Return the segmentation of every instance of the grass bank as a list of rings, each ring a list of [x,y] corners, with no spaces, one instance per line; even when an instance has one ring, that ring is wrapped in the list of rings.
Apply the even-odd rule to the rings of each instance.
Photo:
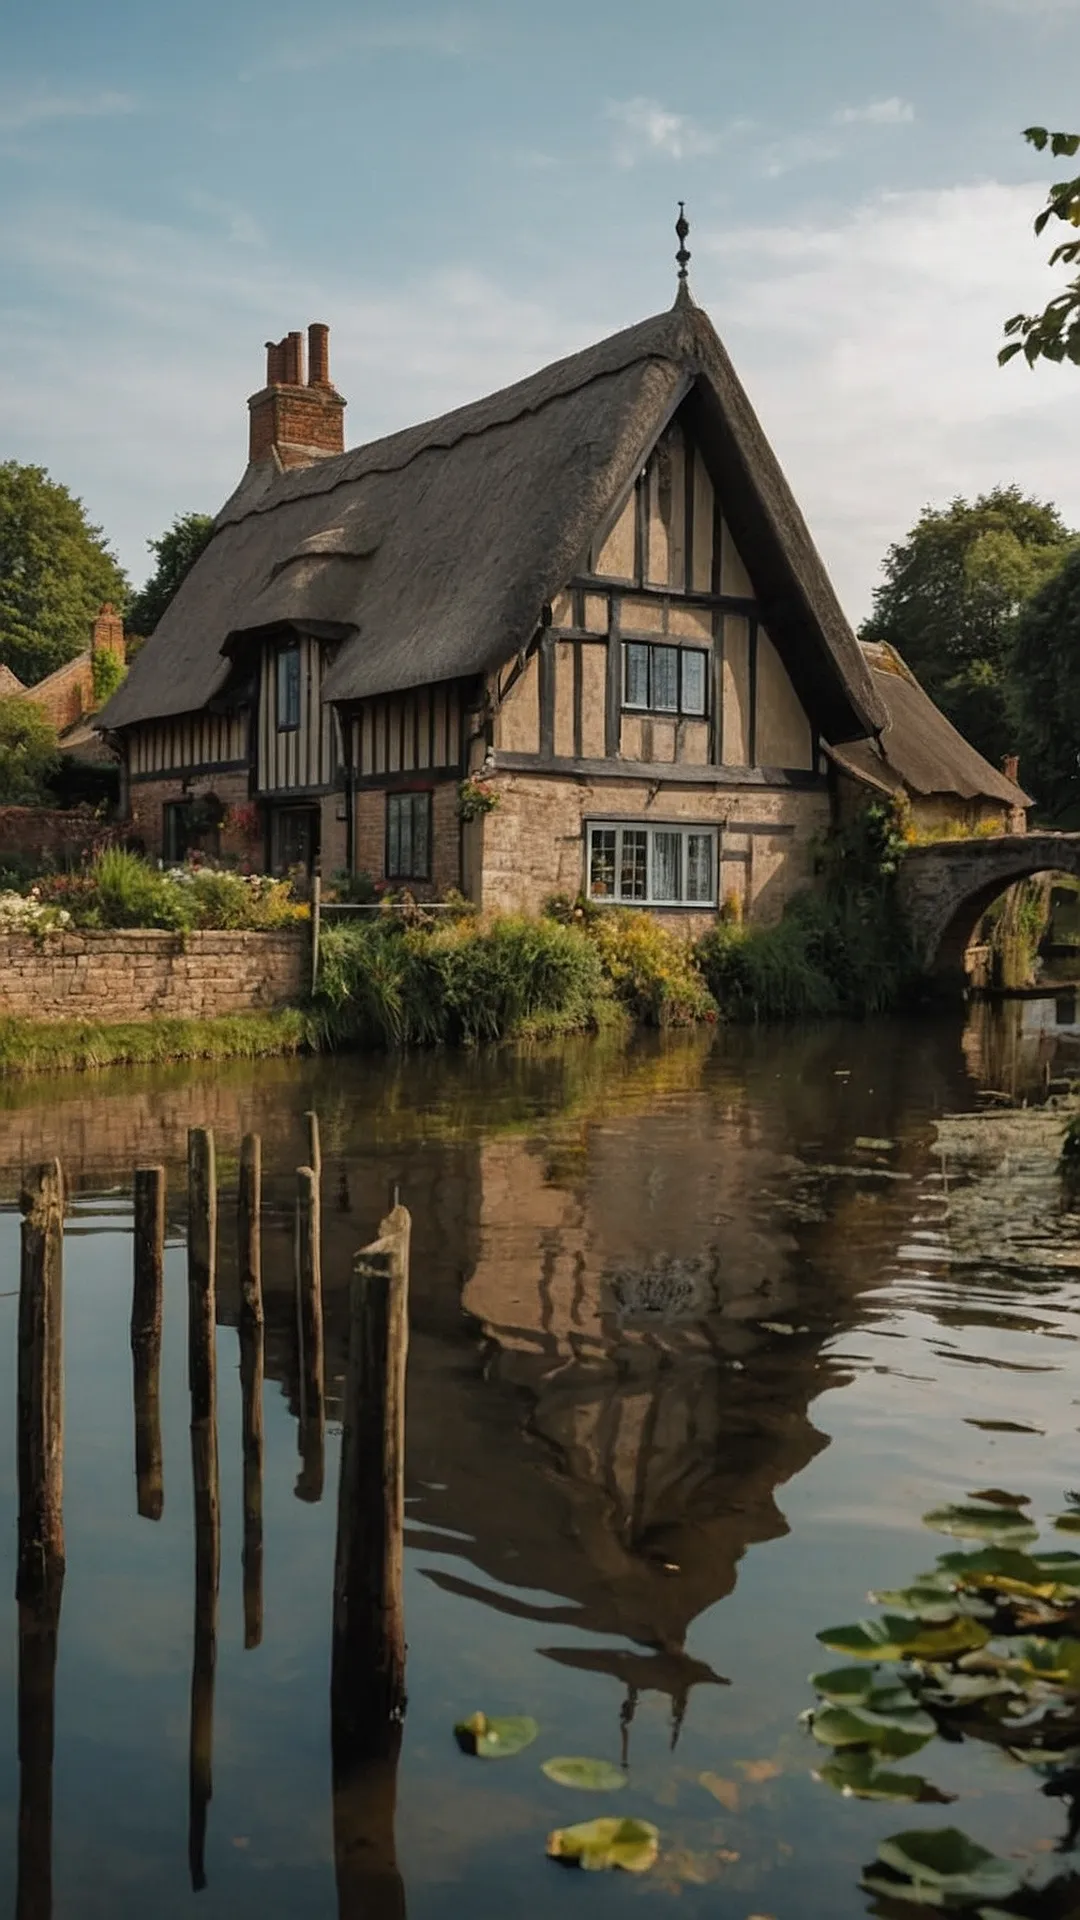
[[[225,1016],[214,1019],[171,1019],[111,1024],[85,1021],[46,1023],[0,1018],[0,1076],[84,1070],[114,1066],[153,1065],[192,1060],[254,1059],[310,1051],[317,1041],[317,1028],[305,1009],[291,1008],[271,1013]]]

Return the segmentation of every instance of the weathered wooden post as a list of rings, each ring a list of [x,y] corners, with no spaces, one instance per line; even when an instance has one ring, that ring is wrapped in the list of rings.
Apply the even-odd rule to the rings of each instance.
[[[399,1722],[385,1732],[385,1753],[350,1767],[335,1763],[333,1778],[333,1833],[339,1920],[406,1920],[405,1887],[396,1857],[395,1823],[398,1761],[402,1732]]]
[[[159,1521],[163,1510],[163,1467],[160,1416],[160,1370],[162,1335],[166,1175],[163,1166],[146,1166],[135,1170],[133,1238],[134,1268],[131,1327],[134,1384],[137,1509],[140,1516]]]
[[[351,1289],[348,1365],[344,1405],[334,1589],[331,1697],[335,1761],[342,1768],[386,1753],[392,1731],[403,1716],[406,1702],[403,1590],[404,1457],[410,1215],[400,1204],[382,1221],[378,1240],[357,1255]]]
[[[307,1111],[304,1116],[307,1135],[308,1149],[306,1164],[313,1170],[317,1182],[321,1182],[322,1160],[320,1129],[318,1116],[315,1111]]]
[[[16,1413],[19,1504],[17,1591],[18,1607],[18,1745],[20,1773],[16,1899],[16,1920],[49,1920],[52,1904],[51,1849],[55,1666],[64,1571],[62,1286],[63,1174],[55,1159],[30,1173],[23,1184]]]
[[[295,1488],[299,1498],[318,1502],[323,1492],[325,1426],[323,1321],[321,1287],[321,1211],[318,1175],[310,1166],[298,1169],[295,1223],[295,1265],[300,1391],[299,1445],[303,1466]]]
[[[193,1890],[206,1885],[204,1861],[207,1811],[212,1792],[212,1738],[217,1609],[220,1556],[220,1509],[216,1411],[216,1171],[213,1133],[205,1129],[191,1129],[188,1138],[188,1237],[189,1375],[195,1526],[195,1610],[189,1753],[189,1864]]]
[[[17,1400],[17,1439],[19,1510],[18,1593],[36,1599],[55,1582],[62,1582],[64,1567],[63,1493],[63,1363],[62,1338],[63,1174],[59,1161],[53,1160],[28,1173],[21,1194],[22,1227],[18,1335]]]
[[[257,1134],[247,1134],[242,1142],[238,1191],[238,1259],[241,1299],[239,1325],[243,1452],[243,1592],[245,1648],[258,1647],[262,1639],[263,1487],[263,1447],[264,1320],[261,1275],[261,1140]]]

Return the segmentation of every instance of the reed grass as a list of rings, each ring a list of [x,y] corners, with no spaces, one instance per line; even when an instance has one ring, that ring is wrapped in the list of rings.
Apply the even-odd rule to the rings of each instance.
[[[86,1021],[45,1023],[12,1018],[0,1020],[0,1076],[84,1070],[114,1066],[165,1064],[185,1060],[260,1058],[311,1051],[318,1041],[317,1025],[305,1009],[289,1008],[273,1013],[233,1015],[209,1019],[170,1019],[110,1024]]]

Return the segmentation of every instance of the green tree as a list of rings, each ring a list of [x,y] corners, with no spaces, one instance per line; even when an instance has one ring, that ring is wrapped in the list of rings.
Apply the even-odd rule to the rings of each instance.
[[[110,601],[122,609],[128,597],[128,581],[98,527],[90,524],[82,503],[41,468],[12,461],[0,462],[0,658],[27,684],[31,685],[88,647],[94,618],[103,602]]]
[[[34,805],[43,799],[47,782],[59,763],[56,730],[42,710],[23,697],[17,695],[0,699],[0,805]]]
[[[861,631],[862,639],[888,642],[897,649],[955,725],[995,764],[1013,746],[1006,680],[1011,669],[1013,632],[1019,610],[1062,565],[1074,540],[1055,507],[1026,496],[1015,486],[997,488],[971,502],[956,497],[945,509],[926,508],[906,539],[891,546],[884,561],[882,583],[875,591],[872,615]]]
[[[154,631],[184,578],[209,543],[214,527],[214,519],[206,514],[191,512],[176,517],[171,527],[158,539],[152,539],[146,543],[156,558],[156,567],[142,588],[129,603],[127,623],[132,633],[145,638]]]
[[[1059,363],[1067,359],[1080,366],[1080,274],[1049,301],[1040,315],[1017,314],[1005,323],[1004,331],[1010,342],[999,351],[999,363],[1004,364],[1022,352],[1031,367],[1040,357]],[[1056,183],[1049,189],[1047,204],[1034,221],[1034,233],[1041,235],[1051,220],[1057,220],[1074,230],[1080,227],[1080,175]],[[1049,145],[1053,157],[1074,157],[1080,150],[1080,135],[1034,127],[1026,129],[1023,137],[1040,152]],[[1055,247],[1050,257],[1050,265],[1075,266],[1080,260],[1080,239],[1067,239]]]
[[[1023,782],[1050,817],[1080,820],[1080,552],[1079,546],[1020,613],[1013,638],[1010,680],[1010,703],[1014,719],[1016,743],[1021,753]]]

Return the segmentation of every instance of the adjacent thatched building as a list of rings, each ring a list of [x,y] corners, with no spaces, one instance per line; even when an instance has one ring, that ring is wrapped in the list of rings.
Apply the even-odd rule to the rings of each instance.
[[[682,283],[675,307],[471,406],[348,453],[343,450],[343,402],[330,381],[326,328],[297,334],[268,349],[267,384],[250,402],[250,462],[208,545],[101,718],[122,752],[131,823],[150,849],[176,858],[196,839],[282,867],[297,863],[364,872],[423,894],[461,886],[485,906],[535,908],[557,891],[707,917],[731,894],[757,917],[772,917],[808,873],[811,843],[828,826],[838,784],[834,754],[889,730],[891,710],[844,617],[795,501],[719,339]]]

